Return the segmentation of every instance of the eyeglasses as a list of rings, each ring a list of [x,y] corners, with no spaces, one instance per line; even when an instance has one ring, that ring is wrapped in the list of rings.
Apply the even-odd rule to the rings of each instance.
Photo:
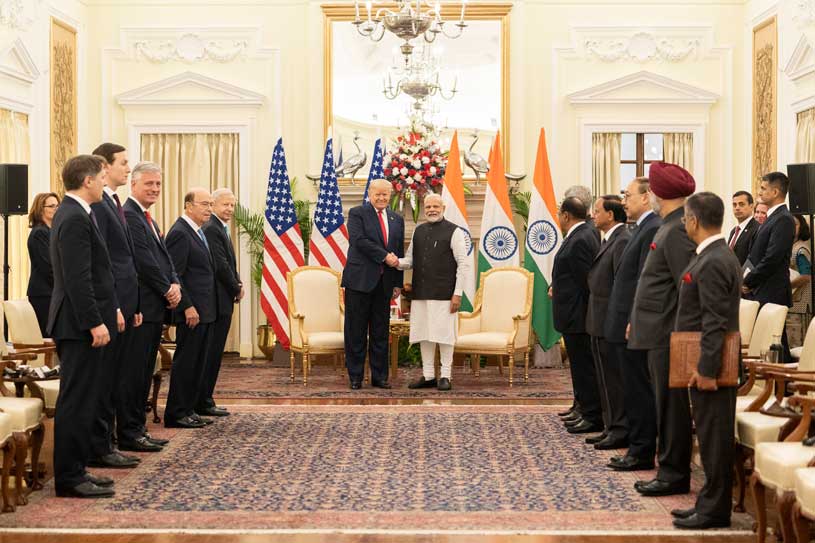
[[[210,201],[194,201],[193,204],[197,205],[201,205],[202,207],[209,208],[213,207],[214,203]]]
[[[42,207],[47,208],[58,208],[60,204],[52,204],[48,205],[45,205]]]

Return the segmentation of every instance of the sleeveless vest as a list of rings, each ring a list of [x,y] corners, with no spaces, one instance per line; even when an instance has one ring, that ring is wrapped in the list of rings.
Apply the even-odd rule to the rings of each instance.
[[[457,264],[451,248],[452,235],[458,227],[449,221],[444,219],[435,223],[423,223],[416,228],[413,237],[413,262],[412,299],[417,300],[451,300],[455,290]]]

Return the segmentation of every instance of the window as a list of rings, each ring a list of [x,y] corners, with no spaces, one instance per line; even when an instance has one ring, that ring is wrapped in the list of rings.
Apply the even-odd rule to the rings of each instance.
[[[621,138],[620,173],[620,180],[629,180],[641,176],[648,176],[651,162],[663,160],[663,133],[622,133]]]

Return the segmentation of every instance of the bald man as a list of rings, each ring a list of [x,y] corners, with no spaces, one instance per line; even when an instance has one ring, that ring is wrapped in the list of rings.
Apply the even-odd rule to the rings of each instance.
[[[206,190],[201,188],[191,188],[184,198],[184,213],[179,217],[166,236],[166,245],[181,283],[181,300],[173,314],[173,321],[176,325],[176,346],[171,371],[170,387],[165,412],[165,427],[200,428],[213,421],[200,417],[195,411],[196,403],[204,383],[204,370],[212,337],[212,326],[217,316],[217,304],[214,261],[202,226],[211,218],[213,203],[212,195]]]

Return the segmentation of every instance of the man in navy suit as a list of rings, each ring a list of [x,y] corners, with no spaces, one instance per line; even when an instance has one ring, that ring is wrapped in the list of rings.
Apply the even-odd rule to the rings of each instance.
[[[146,430],[146,405],[163,327],[169,320],[168,310],[174,309],[181,300],[180,282],[164,242],[162,233],[157,223],[150,215],[149,209],[160,197],[162,179],[160,166],[150,162],[141,162],[133,168],[131,176],[131,194],[123,206],[134,249],[134,258],[139,281],[140,309],[143,316],[143,324],[134,330],[133,350],[136,362],[126,368],[121,380],[139,383],[128,394],[126,400],[126,414],[117,426],[118,443],[132,443],[164,445],[168,440],[153,438]]]
[[[795,220],[788,210],[785,202],[789,185],[789,180],[786,175],[780,172],[771,172],[762,177],[758,193],[758,201],[768,206],[767,218],[756,233],[750,252],[748,267],[750,272],[744,277],[742,291],[745,298],[758,301],[762,306],[767,303],[792,306],[792,295],[789,277],[789,265],[795,232]],[[785,362],[791,359],[785,329],[782,336]]]
[[[93,454],[90,465],[96,467],[124,468],[135,467],[139,462],[138,457],[121,455],[113,446],[113,434],[117,419],[121,420],[126,409],[123,400],[130,395],[128,389],[141,384],[130,380],[121,380],[123,368],[137,362],[133,356],[133,337],[135,328],[141,325],[142,317],[138,310],[139,301],[138,278],[133,258],[133,248],[120,201],[115,189],[126,184],[130,171],[126,149],[114,143],[105,143],[94,149],[94,155],[101,156],[107,160],[107,180],[102,201],[92,205],[99,229],[105,239],[113,268],[116,290],[117,324],[118,337],[107,347],[103,368],[105,372],[104,379],[100,381],[102,396],[92,442]],[[159,446],[151,445],[152,448],[136,450],[160,450]],[[128,449],[129,443],[125,442],[119,446]]]
[[[744,190],[735,192],[732,198],[732,204],[733,214],[737,221],[737,224],[730,232],[727,239],[727,243],[729,247],[736,255],[742,267],[748,258],[753,241],[760,225],[753,217],[754,213],[754,203],[753,196],[748,192]]]
[[[212,419],[201,418],[194,410],[203,385],[204,369],[211,342],[212,323],[216,320],[218,310],[215,279],[215,264],[202,226],[210,219],[213,201],[210,193],[202,188],[191,188],[184,197],[184,211],[167,234],[166,245],[182,285],[181,300],[172,317],[176,325],[176,350],[174,354],[164,423],[166,427],[199,428],[211,423]]]
[[[347,260],[342,279],[342,285],[345,289],[345,353],[351,389],[357,390],[362,386],[365,356],[370,347],[371,385],[380,388],[392,388],[388,381],[388,344],[390,300],[397,297],[401,291],[403,272],[396,269],[399,257],[404,257],[404,219],[388,208],[392,187],[387,180],[379,179],[371,182],[368,193],[371,203],[351,208],[348,218],[349,244]]]
[[[96,477],[85,471],[91,456],[91,437],[103,388],[99,384],[105,373],[103,366],[106,356],[106,347],[116,335],[117,325],[114,277],[105,241],[97,226],[91,204],[101,201],[106,173],[104,158],[88,155],[80,155],[67,160],[62,172],[66,195],[54,218],[50,243],[50,252],[54,276],[54,286],[49,313],[48,331],[55,340],[61,366],[60,387],[54,422],[54,461],[56,496],[94,498],[114,495],[113,480],[107,477]]]

